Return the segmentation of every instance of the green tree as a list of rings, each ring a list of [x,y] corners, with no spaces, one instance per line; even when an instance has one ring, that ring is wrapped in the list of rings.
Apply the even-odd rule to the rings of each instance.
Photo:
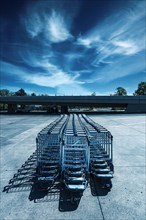
[[[0,96],[10,96],[11,94],[11,92],[9,90],[5,89],[0,89]],[[6,104],[0,104],[0,110],[4,110],[7,109],[8,105]]]
[[[0,89],[0,96],[9,96],[10,92],[9,90],[5,89]]]
[[[48,94],[42,94],[39,96],[48,96]]]
[[[21,88],[21,89],[16,92],[15,93],[16,96],[26,96],[27,94],[24,89]]]
[[[32,93],[31,96],[36,96],[36,94],[34,93]]]
[[[138,96],[139,95],[146,95],[146,82],[142,82],[138,84],[138,89],[134,91],[136,92],[132,95]]]
[[[119,87],[115,89],[117,90],[116,91],[114,95],[117,96],[126,96],[127,94],[126,88],[125,90],[123,87]]]
[[[90,95],[92,96],[96,96],[96,93],[94,92]]]

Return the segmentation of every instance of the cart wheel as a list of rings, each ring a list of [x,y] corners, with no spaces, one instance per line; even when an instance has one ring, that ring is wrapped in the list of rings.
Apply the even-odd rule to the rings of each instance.
[[[106,183],[105,188],[107,189],[111,189],[112,187],[112,183],[110,182],[111,183]]]
[[[112,184],[111,180],[102,180],[101,179],[100,186],[103,190],[110,190],[112,188]]]
[[[104,187],[105,189],[110,190],[112,188],[112,184],[111,180],[109,180],[105,182]]]
[[[79,202],[79,198],[72,196],[70,201],[71,201],[72,204],[77,204]]]
[[[78,205],[83,194],[83,192],[79,192],[81,193],[77,192],[79,193],[75,192],[71,194],[71,199],[70,200],[72,204],[74,204]]]

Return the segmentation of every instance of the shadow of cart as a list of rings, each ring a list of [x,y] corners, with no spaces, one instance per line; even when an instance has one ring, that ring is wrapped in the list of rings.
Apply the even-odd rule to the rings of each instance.
[[[3,192],[10,193],[17,192],[30,191],[28,198],[30,201],[34,201],[34,203],[51,202],[58,201],[59,203],[59,211],[63,212],[68,211],[72,211],[77,209],[81,198],[81,194],[77,194],[76,193],[75,198],[79,198],[77,200],[73,200],[74,196],[70,191],[66,189],[63,183],[58,181],[58,180],[52,184],[45,183],[45,184],[38,182],[37,173],[37,152],[35,151],[21,167],[21,168],[17,170],[17,174],[16,172],[11,180],[10,178],[8,185],[4,186]]]
[[[34,201],[34,203],[51,202],[58,201],[58,208],[60,212],[64,212],[73,211],[77,209],[81,200],[83,193],[79,191],[71,191],[66,188],[64,183],[60,180],[60,175],[57,180],[52,184],[45,183],[44,185],[39,182],[38,183],[37,172],[37,155],[36,150],[21,167],[13,177],[5,187],[4,186],[3,192],[9,193],[16,192],[30,191],[29,197],[27,198],[31,201]],[[108,189],[102,188],[102,183],[94,177],[91,174],[90,179],[90,184],[89,184],[91,191],[92,196],[106,196],[110,190],[111,189]]]

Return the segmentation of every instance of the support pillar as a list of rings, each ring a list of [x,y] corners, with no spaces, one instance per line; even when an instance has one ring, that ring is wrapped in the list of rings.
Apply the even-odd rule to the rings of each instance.
[[[65,114],[68,113],[68,106],[61,106],[61,113]]]
[[[8,104],[8,113],[15,113],[16,109],[17,109],[17,105],[15,104]]]

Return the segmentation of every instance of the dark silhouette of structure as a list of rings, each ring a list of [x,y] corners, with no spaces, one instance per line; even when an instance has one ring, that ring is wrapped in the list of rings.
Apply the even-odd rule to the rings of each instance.
[[[68,111],[68,107],[76,106],[83,107],[112,107],[112,108],[116,107],[120,107],[125,108],[127,113],[146,113],[146,96],[23,96],[19,97],[15,96],[10,96],[12,97],[0,97],[0,103],[7,104],[8,104],[8,108],[9,112],[14,112],[16,108],[17,110],[17,105],[48,105],[61,106],[61,113],[67,113]]]

